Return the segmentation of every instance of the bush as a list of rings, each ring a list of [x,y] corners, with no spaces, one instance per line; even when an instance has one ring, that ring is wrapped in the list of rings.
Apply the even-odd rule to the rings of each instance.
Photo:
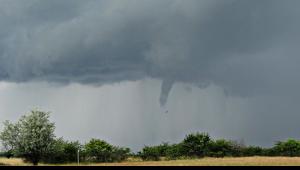
[[[231,153],[233,157],[239,157],[243,156],[243,151],[246,147],[242,142],[234,141],[230,141],[232,146],[231,146],[232,148]]]
[[[139,155],[143,160],[148,161],[159,161],[161,156],[160,153],[159,147],[155,146],[145,146],[142,150],[142,151],[138,153],[138,157]]]
[[[182,143],[177,144],[169,145],[168,149],[166,151],[166,155],[167,159],[168,159],[172,160],[177,159],[183,156],[184,155],[183,152]]]
[[[167,150],[169,149],[170,145],[167,143],[162,143],[162,144],[157,146],[157,151],[158,149],[159,154],[161,157],[165,157],[167,154]]]
[[[68,142],[68,141],[64,143],[64,147],[63,149],[65,154],[65,158],[66,162],[75,162],[77,161],[77,157],[78,151],[78,149],[80,153],[82,151],[82,147],[80,143],[78,141],[72,142]]]
[[[244,148],[242,152],[242,155],[245,156],[263,156],[265,152],[264,152],[263,148],[255,146],[251,146]]]
[[[292,139],[289,139],[285,142],[278,142],[276,143],[274,149],[273,147],[273,151],[276,155],[281,156],[288,156],[292,157],[296,156],[300,156],[300,142],[296,140]]]
[[[182,151],[185,156],[193,157],[196,156],[198,157],[202,157],[206,156],[209,151],[209,145],[211,141],[210,136],[206,133],[198,133],[194,134],[190,134],[186,136],[182,143]]]
[[[170,146],[168,143],[163,143],[163,144],[156,146],[145,146],[142,150],[142,152],[139,152],[138,155],[140,157],[144,160],[151,160],[156,161],[160,160],[160,157],[166,157]]]
[[[130,153],[130,149],[128,148],[117,147],[113,147],[113,150],[111,154],[111,158],[113,162],[120,162],[125,160],[129,157]]]
[[[208,156],[215,157],[219,157],[232,156],[234,152],[234,147],[232,143],[232,142],[224,140],[225,139],[219,139],[221,140],[211,141],[209,147],[209,151]]]
[[[113,146],[106,142],[107,141],[96,139],[91,139],[85,146],[84,145],[85,151],[89,159],[89,161],[104,162],[112,162],[111,155],[111,154],[113,150]]]
[[[56,140],[55,141],[52,146],[51,149],[50,153],[47,156],[43,157],[42,162],[47,163],[66,163],[77,162],[77,153],[79,149],[81,152],[81,146],[79,142],[78,141],[74,142],[65,141],[61,138],[60,138]]]
[[[80,151],[80,159],[81,161],[104,162],[119,162],[124,160],[127,159],[130,153],[130,149],[128,148],[124,148],[113,146],[102,140],[94,139],[93,139],[88,143],[85,145],[85,149],[84,151],[82,147],[78,141],[74,142],[65,141],[61,138],[58,138],[52,145],[51,151],[47,156],[43,157],[42,162],[47,163],[68,163],[77,162],[77,158],[78,150]]]
[[[263,148],[262,151],[262,156],[274,156],[278,155],[278,152],[277,154],[274,148]]]

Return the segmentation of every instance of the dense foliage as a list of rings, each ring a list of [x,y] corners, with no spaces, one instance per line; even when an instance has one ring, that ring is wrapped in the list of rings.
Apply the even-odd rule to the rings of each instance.
[[[210,157],[231,157],[254,156],[300,156],[300,141],[292,139],[282,142],[277,142],[274,147],[268,148],[264,148],[256,146],[247,146],[242,143],[237,142],[223,139],[214,140],[210,138],[208,134],[204,133],[188,134],[185,139],[181,143],[169,145],[164,143],[164,148],[163,152],[159,151],[162,145],[154,146],[147,146],[142,149],[138,154],[143,160],[159,160],[163,157],[170,159],[193,158]]]
[[[209,145],[211,140],[209,135],[206,133],[198,133],[194,134],[191,134],[187,135],[183,141],[181,146],[182,148],[182,153],[186,156],[190,156],[203,157],[208,154],[209,150]]]
[[[3,144],[7,151],[12,153],[17,156],[23,157],[26,161],[31,162],[35,165],[37,165],[43,157],[47,156],[50,152],[50,149],[55,137],[54,132],[55,127],[53,123],[49,121],[49,113],[36,110],[34,110],[29,113],[21,117],[21,118],[18,122],[14,124],[7,121],[4,124],[4,130],[0,133],[0,138]]]
[[[171,146],[167,143],[163,143],[163,144],[156,146],[146,146],[141,150],[143,151],[138,152],[138,154],[137,155],[144,160],[149,160],[156,161],[160,160],[161,157],[166,157],[168,153]]]
[[[77,154],[78,150],[81,151],[82,151],[82,147],[80,143],[77,141],[73,142],[65,141],[61,138],[57,139],[56,139],[51,146],[49,154],[45,156],[42,158],[42,162],[49,163],[66,163],[77,162]]]
[[[80,161],[114,162],[125,160],[128,156],[130,152],[130,148],[124,148],[111,145],[104,141],[103,140],[93,139],[83,146],[77,141],[73,142],[63,140],[63,138],[56,138],[54,134],[55,127],[54,123],[50,122],[49,117],[50,113],[34,110],[27,114],[22,116],[20,120],[15,124],[8,121],[4,121],[4,128],[0,135],[0,139],[5,151],[1,153],[1,156],[9,158],[13,156],[23,158],[25,161],[30,162],[36,165],[40,162],[49,163],[64,163],[77,162],[78,160],[77,154],[80,153]]]
[[[213,157],[219,157],[232,156],[234,151],[234,148],[232,142],[224,140],[225,139],[220,139],[222,140],[211,141],[209,145],[209,151],[207,155]]]
[[[293,139],[288,139],[287,141],[283,142],[278,142],[276,143],[274,149],[273,147],[273,151],[276,155],[283,156],[288,156],[292,157],[296,156],[300,156],[300,141],[297,141]]]
[[[300,156],[300,141],[292,139],[277,142],[272,148],[264,148],[256,146],[246,146],[243,142],[239,142],[222,139],[214,140],[206,133],[194,133],[186,135],[181,142],[173,144],[165,143],[155,146],[146,146],[136,154],[130,153],[130,149],[112,145],[105,141],[100,139],[92,139],[83,145],[78,141],[66,141],[62,138],[56,138],[54,134],[55,125],[49,121],[49,113],[36,110],[32,110],[29,114],[24,115],[16,124],[5,120],[3,130],[0,134],[0,138],[4,150],[0,153],[0,157],[20,157],[27,161],[31,162],[35,165],[40,162],[47,163],[68,163],[77,162],[79,157],[79,162],[118,162],[126,160],[129,156],[138,157],[146,161],[158,161],[162,159],[200,158],[205,157],[230,157],[253,156]]]
[[[130,149],[128,148],[117,147],[110,144],[103,140],[97,139],[91,139],[84,147],[85,153],[88,157],[88,161],[95,162],[113,162],[125,160],[128,156],[130,152]]]

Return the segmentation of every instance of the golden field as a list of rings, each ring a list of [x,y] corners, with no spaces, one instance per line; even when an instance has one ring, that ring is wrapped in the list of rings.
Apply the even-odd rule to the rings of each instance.
[[[300,157],[242,157],[240,158],[211,158],[195,159],[183,160],[161,161],[149,161],[131,160],[120,163],[101,163],[81,164],[81,166],[300,166]],[[13,159],[0,158],[0,165],[4,165],[25,166],[32,164],[25,163],[20,159],[13,158]],[[78,166],[74,163],[72,164],[59,164],[55,165],[50,163],[49,166]],[[44,166],[49,164],[38,164]]]

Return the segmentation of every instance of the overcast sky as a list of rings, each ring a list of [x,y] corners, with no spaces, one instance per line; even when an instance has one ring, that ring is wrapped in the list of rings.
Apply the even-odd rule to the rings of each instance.
[[[100,138],[117,145],[128,146],[135,150],[147,145],[159,144],[164,141],[173,143],[182,140],[187,133],[199,131],[210,133],[212,137],[239,140],[243,139],[247,144],[270,146],[276,141],[288,138],[300,138],[300,90],[300,54],[300,0],[294,0],[25,0],[0,0],[0,120],[16,120],[22,115],[35,107],[52,112],[51,119],[56,122],[56,134],[67,139],[85,141],[93,137]]]

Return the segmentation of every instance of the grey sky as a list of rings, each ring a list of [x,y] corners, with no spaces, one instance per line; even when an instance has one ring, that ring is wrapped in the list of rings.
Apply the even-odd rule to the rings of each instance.
[[[296,0],[83,0],[0,0],[0,82],[1,103],[0,114],[3,119],[16,117],[34,106],[39,106],[54,112],[59,134],[68,137],[84,140],[91,136],[107,138],[113,142],[127,144],[137,148],[147,143],[154,143],[163,140],[177,140],[188,131],[205,130],[216,136],[240,139],[245,138],[251,143],[264,145],[285,137],[296,137],[300,129],[297,125],[300,94],[298,88],[300,84],[299,65],[300,1]],[[167,115],[163,115],[163,108],[171,111]],[[81,127],[71,131],[74,126],[81,123]],[[124,129],[135,131],[124,133]],[[113,123],[114,127],[108,128]]]

